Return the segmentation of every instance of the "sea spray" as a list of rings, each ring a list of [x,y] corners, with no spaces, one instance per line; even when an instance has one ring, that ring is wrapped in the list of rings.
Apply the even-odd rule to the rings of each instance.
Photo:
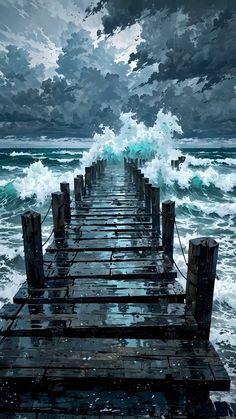
[[[63,172],[65,173],[56,172],[50,169],[46,166],[40,160],[31,164],[23,170],[24,177],[18,177],[12,182],[18,194],[22,200],[26,199],[34,196],[39,204],[43,204],[47,200],[51,193],[60,190],[60,182],[66,181],[70,183],[71,190],[73,188],[73,184],[74,178],[78,174],[80,174],[82,169],[81,169],[78,164],[78,168],[73,171]]]
[[[112,130],[107,127],[105,127],[102,134],[95,134],[94,138],[94,143],[88,152],[83,152],[82,163],[82,167],[88,166],[92,164],[92,162],[98,158],[107,158],[108,160],[115,161],[120,160],[125,156],[133,158],[149,159],[157,155],[162,157],[167,159],[169,155],[169,150],[173,150],[172,140],[174,133],[182,133],[177,117],[172,115],[170,112],[164,113],[163,110],[159,110],[155,123],[152,127],[146,127],[143,122],[138,123],[135,119],[133,113],[123,113],[120,117],[122,124],[119,134],[115,134]]]

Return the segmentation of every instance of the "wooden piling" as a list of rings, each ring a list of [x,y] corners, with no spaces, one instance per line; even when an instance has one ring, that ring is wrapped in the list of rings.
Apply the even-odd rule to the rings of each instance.
[[[171,168],[174,169],[175,167],[175,161],[173,160],[171,160]]]
[[[139,193],[139,199],[142,200],[144,199],[144,187],[146,186],[143,186],[144,179],[144,175],[142,172],[140,175]]]
[[[155,237],[159,236],[160,232],[160,188],[154,187],[152,187],[151,190],[152,210],[152,226],[153,236]]]
[[[55,239],[59,240],[63,240],[65,237],[65,226],[64,205],[64,194],[61,192],[56,192],[52,193],[52,211],[53,217],[54,231],[54,235]]]
[[[64,196],[64,211],[65,219],[68,223],[71,219],[71,215],[70,200],[70,188],[69,183],[65,182],[61,182],[63,183],[60,183],[60,189]]]
[[[179,162],[180,164],[179,160],[175,160],[174,163],[174,168],[177,170],[179,170]]]
[[[131,165],[132,169],[131,168],[132,172],[132,181],[135,185],[136,183],[136,176],[137,172],[136,171],[137,169],[135,163],[132,163],[132,167]]]
[[[173,256],[174,234],[175,212],[175,202],[170,200],[168,200],[162,203],[162,242],[164,254],[168,257],[172,264],[173,260]]]
[[[101,161],[99,158],[96,163],[97,173],[97,177],[100,177],[101,173]]]
[[[139,196],[140,192],[141,176],[141,169],[137,169],[136,172],[136,190]]]
[[[85,189],[91,189],[92,183],[91,168],[92,167],[86,167],[85,170]]]
[[[186,294],[186,303],[197,321],[199,330],[199,336],[203,339],[209,339],[213,301],[214,285],[215,284],[216,268],[219,244],[212,238],[203,237],[190,240],[189,244],[188,263]]]
[[[79,175],[75,178],[74,179],[74,188],[75,200],[76,202],[80,202],[82,201],[83,189],[83,175]]]
[[[23,236],[24,245],[25,261],[26,272],[27,280],[29,287],[41,287],[44,282],[44,275],[43,260],[42,245],[41,222],[41,216],[39,213],[32,211],[28,211],[23,214],[21,218],[22,222]]]
[[[97,175],[97,171],[96,162],[93,162],[91,168],[92,166],[92,183],[95,183],[96,181]]]
[[[180,163],[183,163],[186,159],[186,157],[184,156],[180,156],[178,159]]]
[[[151,187],[152,187],[150,183],[149,184],[149,179],[147,178],[145,178],[145,212],[149,214],[151,211]]]

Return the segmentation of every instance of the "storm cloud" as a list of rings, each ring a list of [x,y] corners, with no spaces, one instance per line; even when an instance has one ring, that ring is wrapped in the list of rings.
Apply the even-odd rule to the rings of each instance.
[[[236,128],[236,52],[234,47],[236,36],[236,2],[224,0],[195,1],[173,0],[102,0],[92,3],[88,0],[77,3],[72,0],[57,0],[50,2],[35,0],[0,0],[0,122],[3,133],[31,132],[50,133],[57,132],[90,137],[107,126],[118,133],[122,123],[120,118],[121,112],[132,112],[133,117],[149,126],[153,126],[159,110],[169,111],[178,116],[185,136],[233,136]]]

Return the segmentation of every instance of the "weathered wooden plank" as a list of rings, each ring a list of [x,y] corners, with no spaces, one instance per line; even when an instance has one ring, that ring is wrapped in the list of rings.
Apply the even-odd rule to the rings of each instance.
[[[128,304],[76,304],[73,306],[68,304],[54,305],[56,304],[46,305],[24,305],[10,327],[2,330],[2,335],[46,336],[59,335],[67,336],[102,337],[138,337],[147,338],[151,337],[160,338],[190,338],[194,336],[197,329],[196,323],[192,315],[187,312],[184,304],[169,304],[167,301],[160,304],[136,304],[132,303]]]
[[[159,302],[162,300],[166,300],[170,302],[177,302],[184,303],[185,293],[182,287],[178,282],[170,283],[159,283],[154,280],[133,279],[131,280],[117,280],[100,278],[94,282],[86,278],[75,279],[69,282],[68,278],[47,281],[47,287],[40,289],[30,289],[23,287],[20,289],[14,298],[15,303],[24,303],[29,302],[41,304],[50,302],[55,303],[98,302],[115,302],[119,303],[138,302]]]
[[[136,249],[141,251],[150,249],[150,247],[157,250],[162,250],[162,246],[159,245],[155,240],[151,240],[146,238],[134,239],[107,239],[102,241],[100,240],[92,240],[94,241],[84,240],[81,244],[79,238],[78,240],[69,238],[59,244],[53,240],[52,244],[47,248],[48,252],[58,250],[58,249],[70,251],[88,250],[100,251],[117,250],[122,251],[129,250],[131,251]]]
[[[31,342],[31,349],[27,347],[26,336],[19,342],[14,338],[6,338],[5,344],[2,345],[2,355],[0,359],[0,378],[9,377],[6,366],[11,365],[12,379],[18,379],[16,365],[21,369],[22,377],[31,378],[31,371],[38,366],[39,373],[48,379],[63,378],[63,383],[76,383],[76,386],[83,385],[94,385],[94,379],[104,388],[117,385],[121,388],[127,388],[127,386],[143,388],[157,386],[168,389],[171,383],[178,383],[188,387],[195,386],[216,390],[226,390],[229,386],[229,378],[218,381],[211,372],[210,366],[219,361],[211,345],[207,342],[173,340],[168,342],[157,340],[108,339],[104,340],[98,339],[62,338],[57,339],[53,337],[49,341],[41,339],[32,341],[28,340],[28,347]],[[183,360],[181,368],[176,372],[176,366],[172,366],[169,362],[169,356],[175,356],[176,351]],[[18,346],[18,350],[13,357],[9,351],[9,346],[13,347],[14,340]],[[194,368],[194,361],[198,357],[199,366]],[[141,368],[136,368],[134,364],[141,362]],[[193,366],[189,366],[189,361],[192,357]],[[22,349],[22,345],[27,352],[27,357]],[[4,356],[4,351],[8,351],[8,357]],[[184,358],[188,358],[188,363],[184,364]],[[223,369],[222,363],[219,368]]]

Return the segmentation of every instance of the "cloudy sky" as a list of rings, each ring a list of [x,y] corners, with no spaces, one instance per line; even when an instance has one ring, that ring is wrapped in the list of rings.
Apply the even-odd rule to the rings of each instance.
[[[121,113],[130,112],[137,121],[152,127],[159,110],[169,111],[178,116],[185,138],[231,138],[235,137],[236,121],[236,0],[98,0],[0,0],[0,125],[3,134],[48,135],[65,133],[89,138],[107,126],[117,132],[121,129]]]

